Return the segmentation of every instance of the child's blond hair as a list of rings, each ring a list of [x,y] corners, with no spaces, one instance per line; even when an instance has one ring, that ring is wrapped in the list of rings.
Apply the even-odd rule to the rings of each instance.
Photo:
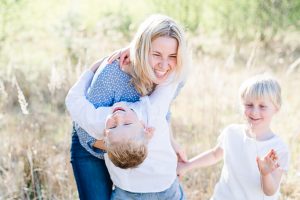
[[[131,138],[130,138],[116,142],[111,143],[107,142],[106,147],[107,145],[107,151],[109,159],[111,160],[114,165],[122,169],[135,168],[143,162],[147,156],[148,152],[148,148],[147,147],[148,141],[146,138],[144,130],[139,130],[140,132],[137,137]]]
[[[159,37],[169,37],[174,38],[178,42],[177,57],[177,65],[175,69],[175,73],[177,78],[184,79],[187,73],[186,72],[189,63],[188,61],[186,43],[183,29],[171,18],[163,15],[156,14],[151,16],[144,21],[140,26],[131,44],[130,49],[131,71],[132,80],[131,81],[135,87],[138,92],[143,96],[147,95],[152,92],[156,78],[155,74],[149,62],[149,53],[151,49],[151,45],[152,41]]]
[[[252,77],[244,82],[241,86],[239,92],[240,98],[242,101],[248,98],[253,99],[262,99],[269,98],[273,104],[274,104],[277,109],[280,109],[282,103],[281,96],[281,88],[279,84],[275,78],[270,75],[266,74],[260,74]]]

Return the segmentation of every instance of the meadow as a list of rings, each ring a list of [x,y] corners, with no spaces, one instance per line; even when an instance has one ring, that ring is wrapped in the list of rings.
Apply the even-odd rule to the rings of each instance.
[[[156,1],[145,0],[136,2],[132,0],[125,1],[115,0],[107,2],[99,0],[82,1],[78,0],[50,1],[26,0],[2,0],[0,4],[0,144],[0,199],[78,199],[76,187],[70,163],[71,120],[63,103],[68,90],[83,71],[97,59],[110,54],[113,51],[128,45],[139,23],[149,14],[159,12],[172,16],[185,27],[193,61],[189,70],[189,77],[184,87],[172,105],[172,126],[176,139],[191,157],[215,145],[218,135],[228,124],[243,122],[238,100],[238,89],[243,80],[254,74],[265,72],[273,74],[279,81],[282,87],[283,103],[282,109],[275,118],[272,127],[289,146],[291,157],[289,169],[282,182],[281,193],[281,200],[300,200],[300,110],[300,39],[300,2],[285,0],[277,1],[233,1],[227,2],[219,0],[204,1],[178,0]],[[218,180],[222,163],[209,168],[198,169],[188,174],[181,180],[189,200],[208,200],[213,191],[214,185]]]

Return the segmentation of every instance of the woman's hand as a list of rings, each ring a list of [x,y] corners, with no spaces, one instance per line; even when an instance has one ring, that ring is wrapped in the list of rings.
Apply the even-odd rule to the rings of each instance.
[[[110,64],[117,59],[120,59],[120,65],[122,69],[126,71],[126,69],[129,69],[130,65],[130,48],[129,46],[124,48],[123,48],[116,51],[111,54],[108,59],[108,63]]]
[[[178,178],[181,180],[184,175],[188,170],[188,168],[190,164],[189,162],[178,162],[177,164],[177,168],[176,170]]]
[[[262,176],[265,176],[271,173],[276,169],[279,167],[278,160],[278,156],[275,150],[272,149],[263,159],[261,159],[258,157],[257,156],[257,161],[258,167]]]

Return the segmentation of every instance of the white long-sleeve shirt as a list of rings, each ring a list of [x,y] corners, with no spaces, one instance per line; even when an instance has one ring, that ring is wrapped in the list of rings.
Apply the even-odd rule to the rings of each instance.
[[[113,164],[105,154],[105,161],[114,184],[120,188],[127,191],[140,193],[151,192],[159,192],[169,188],[176,178],[176,174],[177,158],[170,141],[169,126],[165,117],[169,109],[169,105],[173,98],[178,85],[177,82],[170,82],[168,83],[159,85],[151,95],[143,97],[137,103],[127,103],[131,108],[135,110],[140,119],[145,122],[148,126],[156,128],[154,134],[148,145],[148,155],[144,162],[137,168],[133,169],[121,169],[113,165]],[[85,97],[86,92],[94,74],[90,71],[87,71],[81,76],[79,80],[70,90],[66,99],[66,104],[72,118],[76,122],[92,136],[99,139],[103,138],[103,134],[105,118],[111,111],[110,107],[99,107],[97,110]]]
[[[103,139],[103,134],[104,126],[106,118],[111,112],[111,107],[100,107],[99,109],[95,109],[94,105],[86,99],[86,94],[91,82],[94,75],[92,71],[89,70],[83,73],[77,82],[71,88],[68,93],[65,102],[67,108],[71,116],[72,120],[76,122],[82,128],[89,133],[89,135],[99,140]]]

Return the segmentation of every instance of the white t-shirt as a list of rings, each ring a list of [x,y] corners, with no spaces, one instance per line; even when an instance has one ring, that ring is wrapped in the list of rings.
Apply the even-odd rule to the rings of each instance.
[[[107,154],[104,155],[107,167],[114,185],[124,190],[136,193],[160,192],[165,190],[170,187],[177,177],[176,171],[177,163],[177,156],[171,144],[169,125],[166,119],[170,104],[178,86],[178,82],[172,81],[172,75],[166,83],[158,85],[150,96],[141,97],[139,102],[131,103],[127,103],[136,113],[140,119],[150,127],[154,127],[155,129],[153,136],[150,140],[148,146],[148,154],[144,162],[134,169],[122,169],[115,166],[107,156]],[[66,98],[66,104],[72,118],[76,122],[92,136],[99,139],[103,138],[103,132],[106,116],[111,113],[111,107],[100,107],[96,109],[85,97],[87,91],[93,77],[94,73],[87,70],[70,90]]]
[[[166,119],[166,115],[168,111],[170,102],[173,98],[177,85],[175,87],[171,85],[161,85],[157,86],[154,92],[149,96],[142,97],[139,102],[129,104],[130,107],[133,108],[138,115],[149,127],[154,127],[155,131],[148,144],[148,154],[143,163],[136,168],[130,169],[122,169],[115,166],[108,157],[107,154],[104,155],[105,161],[113,183],[118,187],[124,190],[136,193],[160,192],[169,188],[175,180],[177,176],[176,172],[177,162],[177,156],[171,144],[169,125]]]
[[[280,166],[285,172],[288,168],[289,154],[288,148],[280,138],[276,135],[265,141],[256,141],[248,136],[245,131],[245,126],[243,125],[234,124],[229,126],[223,131],[219,137],[220,146],[223,148],[224,163],[220,179],[215,187],[213,196],[210,200],[274,200],[278,199],[280,194],[279,191],[272,196],[265,196],[261,187],[260,175],[256,160],[256,156],[262,157],[266,155],[272,148],[278,153]]]

